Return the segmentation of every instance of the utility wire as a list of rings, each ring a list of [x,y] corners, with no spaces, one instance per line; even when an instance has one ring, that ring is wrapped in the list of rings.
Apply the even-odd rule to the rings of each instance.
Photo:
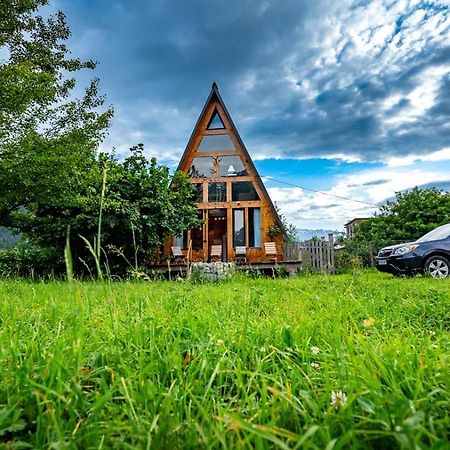
[[[265,178],[272,181],[291,186],[303,189],[304,190],[336,198],[343,200],[360,203],[363,204],[378,208],[380,206],[375,204],[364,201],[358,200],[329,193],[317,190],[310,188],[308,188],[288,182],[280,180],[271,176],[261,175],[261,177]]]

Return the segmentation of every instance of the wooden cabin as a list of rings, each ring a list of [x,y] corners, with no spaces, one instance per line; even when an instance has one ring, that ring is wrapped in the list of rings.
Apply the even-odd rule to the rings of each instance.
[[[193,261],[211,261],[211,250],[217,251],[217,246],[221,245],[221,261],[232,261],[236,260],[236,247],[242,252],[242,247],[246,247],[246,258],[248,263],[272,260],[275,258],[267,254],[264,244],[273,241],[276,245],[277,260],[281,262],[284,229],[277,212],[221,97],[217,84],[213,83],[211,91],[190,138],[177,169],[189,175],[196,189],[199,216],[204,224],[196,229],[188,230],[181,236],[169,238],[165,246],[165,255],[170,256],[172,246],[182,248],[186,256]],[[276,225],[281,232],[276,238],[268,236],[270,225]]]

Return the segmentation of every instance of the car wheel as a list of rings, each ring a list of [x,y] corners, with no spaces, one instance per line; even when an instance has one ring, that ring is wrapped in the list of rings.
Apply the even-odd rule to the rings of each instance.
[[[425,272],[426,274],[435,278],[445,278],[449,276],[450,272],[450,263],[448,259],[442,256],[433,256],[426,261],[425,266]]]

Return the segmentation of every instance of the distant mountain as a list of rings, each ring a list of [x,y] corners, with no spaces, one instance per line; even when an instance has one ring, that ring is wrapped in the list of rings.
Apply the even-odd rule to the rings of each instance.
[[[335,237],[343,235],[343,233],[339,231],[334,230],[318,229],[297,229],[297,232],[298,240],[302,241],[311,239],[311,238],[315,237],[324,238],[328,238],[329,233],[332,233]]]

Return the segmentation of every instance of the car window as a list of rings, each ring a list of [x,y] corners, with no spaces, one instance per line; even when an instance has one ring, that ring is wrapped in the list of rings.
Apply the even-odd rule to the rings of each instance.
[[[447,224],[434,229],[417,240],[416,242],[423,242],[439,240],[444,239],[450,236],[450,224]]]

